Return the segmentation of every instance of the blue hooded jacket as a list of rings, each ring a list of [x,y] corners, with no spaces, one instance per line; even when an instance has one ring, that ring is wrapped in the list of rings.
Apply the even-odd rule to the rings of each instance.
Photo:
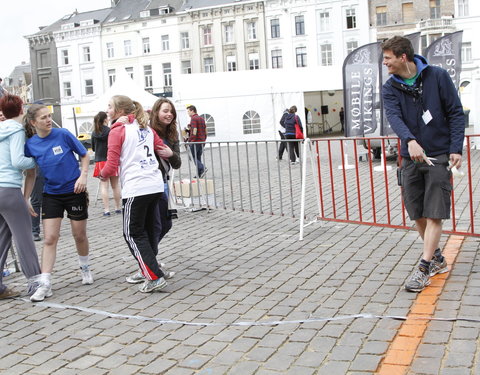
[[[463,108],[453,82],[447,71],[439,67],[429,65],[424,57],[415,54],[414,61],[417,68],[418,76],[414,85],[410,88],[398,75],[392,75],[383,86],[383,100],[387,118],[392,128],[401,140],[401,156],[409,157],[407,142],[415,139],[425,151],[426,155],[433,157],[437,155],[455,153],[462,154],[465,127]],[[428,110],[433,118],[426,125],[421,115]]]

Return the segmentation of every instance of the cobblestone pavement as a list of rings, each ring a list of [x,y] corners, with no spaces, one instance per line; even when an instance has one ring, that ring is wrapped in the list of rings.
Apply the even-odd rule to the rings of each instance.
[[[223,210],[190,212],[182,210],[171,231],[161,244],[159,259],[177,273],[164,292],[147,295],[137,292],[137,286],[125,283],[125,277],[137,269],[122,236],[120,214],[104,219],[99,199],[96,207],[91,206],[88,230],[95,283],[89,287],[81,285],[77,261],[68,223],[64,220],[53,279],[53,296],[44,303],[33,304],[23,298],[0,302],[0,374],[237,374],[241,375],[294,374],[368,374],[376,371],[386,354],[393,339],[404,322],[390,317],[407,316],[418,295],[403,291],[403,285],[418,260],[421,248],[416,232],[384,228],[325,222],[307,226],[303,242],[298,241],[298,219]],[[478,341],[480,332],[480,322],[461,321],[433,321],[429,323],[407,374],[480,374]],[[477,254],[479,238],[466,238],[432,316],[439,318],[478,318],[480,286],[480,260]],[[14,274],[5,278],[5,284],[21,289],[26,284],[22,275]],[[91,199],[95,201],[96,181],[90,178]]]

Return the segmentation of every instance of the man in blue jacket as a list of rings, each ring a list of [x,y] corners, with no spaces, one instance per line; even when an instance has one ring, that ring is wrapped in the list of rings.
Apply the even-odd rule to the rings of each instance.
[[[430,284],[429,276],[448,271],[447,264],[438,246],[442,230],[442,220],[450,217],[450,199],[452,187],[450,181],[451,167],[461,167],[464,135],[464,117],[462,105],[451,78],[446,70],[439,67],[429,65],[424,57],[415,54],[411,43],[407,38],[396,36],[382,43],[383,62],[391,76],[383,86],[383,99],[387,117],[392,128],[401,140],[401,151],[402,161],[400,181],[403,187],[403,198],[410,219],[415,220],[416,227],[423,241],[423,252],[421,261],[405,285],[406,291],[419,292]]]

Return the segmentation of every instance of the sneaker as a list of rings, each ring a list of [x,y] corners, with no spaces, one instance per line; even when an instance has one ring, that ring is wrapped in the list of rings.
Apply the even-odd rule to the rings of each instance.
[[[169,279],[173,278],[176,273],[175,271],[171,271],[167,270],[162,267],[161,268],[161,269],[164,274],[164,278],[168,280]]]
[[[41,238],[39,234],[38,233],[34,233],[33,236],[33,240],[36,241],[41,241]]]
[[[437,274],[441,274],[449,271],[445,257],[442,256],[442,258],[440,262],[437,257],[432,258],[430,265],[429,276],[433,276]]]
[[[105,217],[110,217],[111,216],[110,212],[104,212],[103,215]]]
[[[123,210],[122,212],[122,209],[116,209],[115,212],[115,214],[122,214]]]
[[[143,284],[139,286],[139,291],[143,293],[149,293],[157,291],[159,291],[167,286],[167,283],[163,277],[161,277],[155,280],[145,280]]]
[[[40,285],[35,292],[29,299],[33,302],[39,302],[43,301],[46,297],[50,297],[53,295],[50,284],[40,284]]]
[[[0,294],[0,300],[3,299],[5,299],[17,297],[20,295],[20,292],[15,291],[7,287],[6,287],[4,291]]]
[[[93,284],[93,277],[89,268],[89,265],[84,265],[80,267],[82,279],[82,284],[85,285],[89,285]]]
[[[145,282],[145,278],[141,272],[139,271],[134,274],[126,277],[126,279],[127,283],[134,284]]]
[[[406,281],[405,288],[406,290],[412,292],[419,292],[423,290],[426,286],[430,285],[429,275],[425,273],[417,267],[413,274],[407,282]]]

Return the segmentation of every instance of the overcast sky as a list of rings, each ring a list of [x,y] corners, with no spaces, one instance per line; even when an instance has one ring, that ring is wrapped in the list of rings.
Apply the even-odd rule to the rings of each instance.
[[[16,65],[20,65],[24,61],[29,63],[29,56],[28,43],[24,36],[33,34],[39,31],[39,26],[46,26],[51,24],[65,15],[71,13],[76,9],[80,12],[82,12],[110,7],[111,0],[83,0],[79,1],[65,0],[1,0],[0,15],[0,44],[1,48],[0,57],[0,78],[10,75]]]

